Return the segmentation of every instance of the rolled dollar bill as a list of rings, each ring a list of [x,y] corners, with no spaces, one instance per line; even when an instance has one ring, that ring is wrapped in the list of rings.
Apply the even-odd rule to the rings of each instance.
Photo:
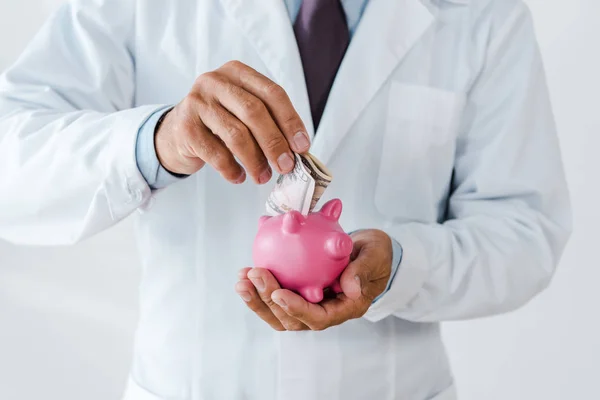
[[[311,154],[308,153],[304,154],[296,154],[296,161],[294,169],[289,173],[284,175],[280,175],[273,190],[269,196],[266,203],[266,208],[267,214],[274,216],[288,212],[292,210],[296,210],[306,215],[313,210],[332,180],[332,173],[318,159]]]
[[[323,163],[310,153],[307,153],[305,157],[301,157],[302,162],[307,168],[315,182],[315,185],[310,207],[309,212],[313,210],[332,180],[332,174]]]

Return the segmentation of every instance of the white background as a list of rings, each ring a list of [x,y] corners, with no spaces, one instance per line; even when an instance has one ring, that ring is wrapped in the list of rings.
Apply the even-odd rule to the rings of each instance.
[[[600,23],[600,4],[594,0],[529,0],[543,51],[574,207],[575,231],[552,286],[523,309],[509,315],[482,320],[445,325],[445,334],[458,382],[461,400],[559,400],[600,399],[600,234]],[[115,400],[119,398],[128,372],[132,336],[136,321],[138,265],[129,221],[73,248],[21,248],[0,242],[0,400],[56,399],[65,400]],[[12,62],[59,0],[0,0],[0,71]]]

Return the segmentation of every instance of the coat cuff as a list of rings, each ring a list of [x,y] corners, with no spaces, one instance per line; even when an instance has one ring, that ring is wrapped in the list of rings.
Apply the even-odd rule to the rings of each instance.
[[[401,229],[393,234],[387,233],[402,245],[402,252],[400,264],[388,290],[376,299],[363,317],[372,322],[377,322],[397,312],[402,311],[416,296],[425,282],[427,275],[427,256],[425,248],[416,237],[406,230]]]
[[[114,134],[110,138],[108,145],[109,158],[106,162],[110,167],[110,171],[103,185],[108,204],[109,212],[113,220],[117,221],[123,218],[139,207],[143,207],[151,197],[151,191],[137,165],[136,158],[136,144],[140,128],[158,108],[158,105],[147,105],[119,112],[114,115]]]

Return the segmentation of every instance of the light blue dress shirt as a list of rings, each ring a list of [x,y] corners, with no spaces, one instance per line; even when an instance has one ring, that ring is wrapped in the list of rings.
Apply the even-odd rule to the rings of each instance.
[[[154,145],[154,137],[156,126],[163,114],[171,108],[167,107],[157,111],[148,118],[139,130],[136,147],[136,158],[138,167],[145,180],[152,189],[161,189],[184,178],[173,175],[162,167],[157,157]],[[354,33],[362,16],[368,0],[341,0],[351,37]],[[376,301],[387,292],[395,276],[402,259],[402,246],[392,237],[393,251],[392,272],[385,291],[373,301]],[[301,5],[302,0],[284,0],[291,21],[295,21]]]

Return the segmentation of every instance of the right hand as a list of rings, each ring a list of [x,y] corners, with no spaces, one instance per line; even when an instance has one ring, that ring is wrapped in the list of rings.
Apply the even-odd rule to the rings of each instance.
[[[165,116],[155,135],[155,146],[158,158],[163,167],[173,173],[190,175],[208,163],[231,183],[242,183],[248,173],[258,185],[268,182],[273,174],[269,163],[282,175],[293,170],[295,160],[293,152],[302,153],[308,151],[310,144],[306,129],[285,91],[275,83],[251,68],[237,61],[231,61],[216,70],[204,74],[198,77],[190,93]]]

